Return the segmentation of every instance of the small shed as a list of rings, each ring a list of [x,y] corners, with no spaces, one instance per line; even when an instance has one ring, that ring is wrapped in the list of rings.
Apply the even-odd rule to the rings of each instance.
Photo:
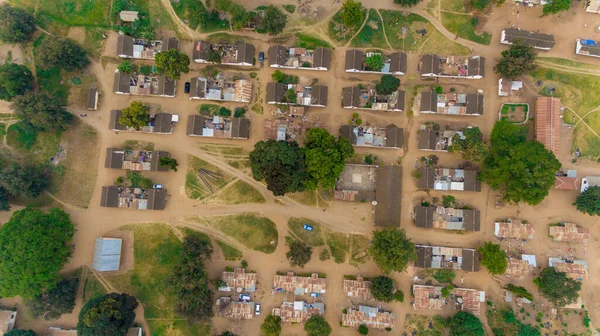
[[[138,11],[121,11],[119,14],[120,20],[124,22],[133,22],[137,20],[139,20]]]
[[[88,91],[87,95],[86,104],[86,109],[95,111],[98,107],[99,92],[98,92],[97,88],[90,88]]]
[[[119,269],[121,254],[122,238],[97,238],[96,240],[93,264],[93,269],[101,272],[108,271],[115,271]]]

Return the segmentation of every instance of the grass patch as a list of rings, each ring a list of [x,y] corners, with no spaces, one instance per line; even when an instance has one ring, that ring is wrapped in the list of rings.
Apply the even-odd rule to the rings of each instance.
[[[152,26],[160,30],[173,30],[177,32],[178,28],[171,16],[164,6],[160,0],[148,0],[148,10],[150,17]],[[175,5],[174,1],[170,1],[171,5]]]
[[[79,280],[83,283],[83,296],[81,300],[86,301],[99,296],[106,294],[106,292],[104,288],[100,282],[94,274],[90,270],[84,279]]]
[[[465,6],[465,1],[463,0],[439,0],[441,1],[440,6],[442,10],[447,11],[461,13],[467,13],[467,9]]]
[[[295,13],[296,10],[296,6],[294,5],[282,5],[282,6],[287,12],[291,14]]]
[[[21,150],[27,150],[31,149],[37,140],[38,133],[34,130],[26,125],[22,122],[18,122],[9,126],[6,132],[6,141],[7,145],[14,147]]]
[[[388,44],[386,43],[383,29],[383,25],[381,19],[379,15],[375,9],[370,9],[368,13],[367,23],[363,27],[356,37],[351,41],[351,45],[355,47],[365,47],[384,48],[388,48]]]
[[[349,263],[357,267],[359,263],[360,264],[364,263],[369,260],[369,256],[368,251],[370,244],[369,237],[362,235],[350,234],[349,238],[351,246],[350,253],[350,258]]]
[[[478,35],[475,31],[476,25],[474,21],[475,18],[468,15],[452,14],[453,13],[441,12],[441,21],[443,26],[449,31],[457,35],[462,38],[481,44],[488,45],[491,43],[492,36],[489,32],[485,32],[481,35]]]
[[[201,1],[193,0],[180,0],[178,1],[171,1],[171,5],[177,15],[182,21],[186,22],[189,27],[193,29],[197,29],[200,24],[201,17],[199,13],[206,11],[206,7],[204,5]]]
[[[341,16],[341,9],[332,17],[328,25],[328,33],[331,39],[336,42],[340,44],[344,44],[350,40],[356,33],[361,26],[360,24],[356,26],[352,27],[346,27],[343,23]],[[366,18],[368,13],[366,7],[363,11],[364,18]]]
[[[217,244],[221,250],[226,260],[238,260],[242,258],[242,252],[235,248],[221,241],[217,240]]]
[[[314,247],[325,246],[324,230],[321,224],[305,218],[290,217],[288,221],[288,228],[291,234],[294,238],[298,239],[307,244]],[[308,231],[303,229],[304,224],[312,225],[313,229],[312,231]]]
[[[201,115],[208,116],[212,116],[218,113],[220,106],[221,105],[213,104],[201,104],[199,107],[199,112]]]
[[[6,124],[2,123],[0,123],[0,142],[3,142],[4,138],[6,134],[7,130]]]
[[[330,251],[333,258],[336,263],[345,263],[349,249],[349,239],[347,235],[343,233],[329,231],[326,235],[326,241]]]
[[[470,55],[471,53],[470,49],[455,42],[446,38],[443,34],[436,30],[434,30],[431,35],[427,40],[422,47],[421,52],[423,54],[427,54],[432,53],[437,54],[460,55]]]
[[[405,322],[404,329],[407,334],[423,336],[437,336],[444,335],[446,329],[444,319],[440,316],[427,316],[423,315],[407,314]],[[505,334],[508,335],[513,335],[511,334]]]
[[[186,227],[182,229],[184,230],[183,231],[186,236],[194,236],[202,239],[200,240],[209,244],[211,248],[215,248],[212,244],[211,238],[206,234],[202,232],[198,231]]]
[[[250,249],[262,252],[269,254],[275,251],[278,241],[278,232],[275,223],[268,218],[252,213],[244,213],[244,214],[203,218],[195,218],[196,222],[218,229],[230,237],[238,241],[245,246]]]
[[[302,204],[317,208],[327,208],[333,197],[333,191],[314,190],[305,190],[307,191],[287,194],[290,198]]]
[[[207,37],[206,41],[212,43],[226,43],[235,44],[238,42],[243,42],[248,40],[248,38],[244,36],[238,35],[234,35],[222,32],[223,33],[216,33],[212,34]]]
[[[199,147],[204,150],[212,154],[220,154],[226,156],[245,156],[249,153],[243,148],[238,146],[226,145],[206,144],[204,145],[200,145]]]
[[[591,70],[596,72],[600,69],[595,65],[567,59],[547,57],[537,57],[536,61],[544,63],[551,63],[558,66],[563,66],[576,68],[584,70]]]
[[[57,23],[68,26],[89,26],[110,27],[110,15],[111,1],[93,1],[71,0],[41,0],[37,1],[29,0],[14,0],[10,2],[21,7],[25,7],[31,10],[35,10],[35,16],[42,27],[50,27],[53,23]]]
[[[320,39],[316,37],[301,33],[296,33],[297,40],[296,44],[298,47],[310,49],[314,49],[319,47],[323,47],[333,49],[332,45],[328,42]]]
[[[244,181],[239,180],[234,182],[228,186],[220,193],[214,198],[210,200],[212,204],[215,203],[231,205],[235,204],[256,203],[266,203],[265,199],[261,193],[255,188]]]
[[[187,196],[192,199],[203,199],[211,195],[224,186],[230,181],[232,177],[213,165],[203,160],[192,156],[188,156],[188,172],[186,173],[185,190]]]
[[[409,13],[407,16],[404,12],[390,10],[379,10],[385,23],[385,32],[390,43],[394,49],[401,49],[407,51],[415,51],[419,50],[424,42],[430,37],[432,33],[436,31],[435,27],[424,18],[416,14]],[[428,30],[424,36],[416,32],[422,29]]]

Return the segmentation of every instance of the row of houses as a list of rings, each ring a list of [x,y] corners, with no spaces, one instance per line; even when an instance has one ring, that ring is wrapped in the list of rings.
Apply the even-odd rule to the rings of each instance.
[[[530,31],[523,30],[518,28],[510,28],[502,30],[501,34],[501,44],[513,44],[516,40],[520,40],[532,46],[537,49],[547,51],[554,47],[556,43],[555,39],[553,35]],[[585,56],[596,57],[600,57],[600,41],[592,39],[575,39],[575,54]],[[595,2],[596,11],[600,6],[600,2],[596,1]],[[595,1],[588,1],[589,4]]]

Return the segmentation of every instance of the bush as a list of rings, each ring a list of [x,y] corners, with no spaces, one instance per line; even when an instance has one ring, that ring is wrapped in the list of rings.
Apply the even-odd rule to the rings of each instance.
[[[247,110],[243,107],[239,107],[234,110],[234,117],[237,118],[241,118],[245,117],[245,114]]]
[[[319,259],[322,261],[329,260],[331,257],[330,251],[328,249],[323,249],[319,255]]]
[[[404,295],[402,291],[400,290],[396,290],[396,292],[394,294],[394,300],[401,303],[404,302]]]
[[[362,335],[368,335],[369,331],[368,327],[366,325],[362,324],[361,324],[358,329],[359,334]]]
[[[441,283],[452,283],[452,282],[456,276],[456,275],[453,270],[449,269],[440,269],[435,271],[433,275],[434,279]]]

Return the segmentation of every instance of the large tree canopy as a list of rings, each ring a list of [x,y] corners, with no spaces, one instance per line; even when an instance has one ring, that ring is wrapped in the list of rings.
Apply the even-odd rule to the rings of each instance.
[[[32,330],[14,329],[4,334],[4,336],[37,336],[37,334]]]
[[[279,8],[269,4],[265,11],[264,23],[264,27],[267,33],[271,35],[276,35],[282,32],[285,27],[287,23],[287,15],[280,10]]]
[[[336,140],[327,130],[318,128],[313,128],[308,131],[304,145],[304,149],[306,161],[306,168],[307,178],[305,182],[306,189],[315,190],[319,185],[325,189],[334,189],[337,180],[344,168],[346,159],[350,158],[354,154],[354,150],[348,139],[342,138]]]
[[[9,195],[8,191],[3,187],[2,187],[0,183],[0,211],[10,211]],[[0,179],[1,181],[1,177]]]
[[[0,66],[0,99],[8,101],[15,97],[23,94],[28,91],[32,90],[34,78],[30,70],[25,66],[10,62]]]
[[[504,274],[506,270],[507,266],[507,255],[505,251],[499,245],[491,242],[487,242],[482,246],[477,249],[481,253],[482,259],[481,264],[486,267],[491,274]]]
[[[138,101],[133,101],[129,107],[122,109],[122,115],[119,119],[119,123],[128,127],[138,130],[143,127],[148,125],[150,118],[149,114],[150,112],[150,106]]]
[[[57,320],[61,315],[70,313],[74,310],[78,286],[79,286],[79,278],[76,277],[72,277],[61,280],[52,290],[45,291],[31,300],[27,300],[27,305],[31,314],[36,318],[42,317],[47,320]]]
[[[0,6],[0,40],[10,43],[16,43],[28,40],[36,29],[36,23],[33,16],[20,8],[13,7],[5,3]]]
[[[547,196],[549,191],[554,185],[556,172],[560,169],[561,165],[552,152],[548,151],[542,144],[536,141],[526,141],[525,136],[525,131],[518,126],[502,120],[495,123],[490,139],[491,144],[490,153],[484,161],[481,173],[481,179],[493,188],[502,190],[506,201],[517,203],[522,201],[530,205],[537,205]]]
[[[387,95],[397,91],[400,84],[400,80],[396,77],[392,75],[386,74],[380,78],[380,82],[376,84],[376,90],[377,94]]]
[[[332,329],[328,322],[321,316],[314,315],[305,323],[304,329],[308,336],[326,336],[331,335]]]
[[[448,151],[451,152],[461,153],[463,159],[476,162],[482,162],[486,157],[488,153],[487,147],[482,140],[482,133],[478,127],[472,127],[464,130],[463,132],[464,138],[457,134],[452,138],[452,144],[448,147]]]
[[[451,318],[448,325],[450,329],[450,336],[484,336],[484,331],[483,326],[479,318],[471,313],[460,311],[455,316]]]
[[[377,276],[372,280],[372,284],[371,289],[373,298],[379,301],[387,302],[391,302],[394,298],[395,287],[394,280],[386,276]]]
[[[577,210],[590,215],[600,215],[600,186],[593,186],[587,188],[584,192],[578,195],[576,200],[574,204],[577,208]]]
[[[262,332],[265,336],[279,336],[281,333],[282,328],[281,325],[281,317],[272,315],[273,314],[269,314],[265,319],[263,323],[260,328]]]
[[[360,26],[364,20],[364,15],[362,3],[360,1],[350,0],[345,0],[342,5],[341,11],[341,15],[342,21],[346,27]]]
[[[397,4],[398,4],[404,7],[410,7],[419,3],[422,0],[394,0],[394,3]]]
[[[507,78],[511,79],[531,72],[536,68],[534,63],[537,55],[534,48],[520,40],[516,40],[508,49],[501,52],[502,57],[494,67],[495,72]]]
[[[288,260],[291,266],[298,266],[302,268],[311,260],[312,254],[312,247],[306,244],[299,240],[294,239],[290,239],[286,242],[289,247],[289,251],[286,253],[286,257]]]
[[[29,92],[16,98],[14,102],[13,107],[17,114],[21,117],[24,122],[29,124],[37,131],[49,131],[58,132],[66,130],[71,124],[72,115],[67,112],[63,103],[59,100],[44,93],[36,92]]]
[[[0,154],[0,210],[8,210],[8,195],[16,197],[36,198],[43,191],[48,187],[49,181],[42,167],[31,165],[21,165],[8,156]]]
[[[54,37],[45,40],[43,44],[39,47],[39,51],[36,55],[36,62],[39,62],[39,65],[46,67],[53,67],[55,66],[68,71],[79,70],[85,68],[90,62],[84,49],[78,44],[70,39]]]
[[[407,269],[408,262],[416,259],[416,253],[415,246],[407,236],[403,229],[390,228],[379,231],[373,231],[373,237],[369,252],[375,262],[384,273],[388,274],[392,271],[401,272]]]
[[[47,214],[39,209],[28,207],[22,210],[15,211],[9,221],[0,228],[0,295],[4,297],[20,296],[28,298],[32,298],[47,290],[53,289],[59,280],[58,273],[68,260],[72,251],[69,243],[74,233],[74,226],[67,213],[57,208],[50,209]]]
[[[137,307],[138,303],[134,297],[124,293],[112,293],[89,300],[82,308],[79,315],[79,321],[77,325],[77,332],[78,336],[125,336],[128,330],[133,324],[136,315],[134,311]]]
[[[170,78],[174,80],[179,80],[181,77],[181,73],[189,73],[189,69],[190,59],[187,54],[183,53],[176,49],[169,49],[169,50],[155,54],[155,58],[156,66],[165,70],[166,75]]]
[[[305,167],[304,153],[295,141],[290,142],[270,140],[256,143],[254,149],[249,156],[253,178],[258,181],[266,180],[268,190],[272,191],[275,196],[280,196],[291,192],[304,191]]]
[[[560,307],[576,302],[579,295],[578,293],[581,289],[581,282],[570,278],[563,272],[559,272],[553,267],[548,267],[541,272],[539,277],[535,279],[534,283],[538,286],[540,292],[544,298]]]

